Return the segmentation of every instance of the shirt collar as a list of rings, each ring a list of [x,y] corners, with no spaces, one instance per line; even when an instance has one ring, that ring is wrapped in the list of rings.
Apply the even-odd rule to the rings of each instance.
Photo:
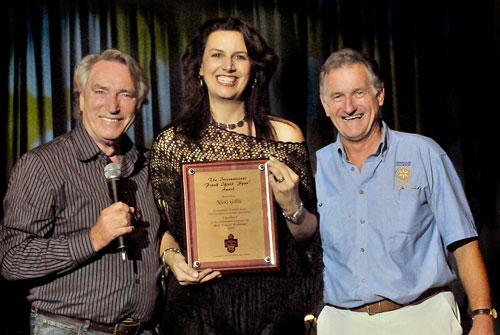
[[[378,157],[381,153],[384,158],[388,148],[390,140],[390,130],[386,123],[383,121],[381,121],[382,125],[382,135],[375,154]]]
[[[77,157],[81,162],[86,162],[94,160],[101,156],[105,159],[107,159],[106,155],[101,150],[88,133],[80,120],[76,120],[76,125],[72,133],[72,141],[75,147]],[[144,149],[143,150],[139,149],[130,139],[127,134],[124,134],[121,139],[122,143],[122,148],[125,152],[121,168],[123,177],[126,177],[132,174],[137,163],[139,163],[138,169],[148,163],[145,154],[148,151]]]
[[[101,153],[100,149],[85,129],[81,120],[77,120],[76,125],[72,132],[71,139],[76,150],[76,155],[79,160],[83,162],[93,160]]]
[[[381,121],[382,127],[382,135],[378,145],[377,148],[376,153],[375,151],[374,156],[379,156],[381,153],[383,158],[384,156],[385,158],[385,154],[388,148],[388,147],[390,140],[390,130],[389,128],[384,121]],[[337,153],[344,159],[346,159],[346,156],[345,149],[342,143],[341,139],[340,134],[337,134],[337,138],[335,144],[336,145],[334,148]]]

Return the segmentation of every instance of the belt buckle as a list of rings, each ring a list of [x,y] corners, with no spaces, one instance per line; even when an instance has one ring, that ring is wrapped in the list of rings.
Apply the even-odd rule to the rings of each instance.
[[[126,320],[122,321],[122,322],[115,324],[113,335],[118,335],[122,332],[124,331],[126,335],[137,335],[139,332],[140,327],[141,323],[140,321]],[[135,330],[133,333],[129,333],[129,330],[126,328],[135,328]],[[123,327],[124,329],[121,328]]]
[[[378,301],[379,311],[377,312],[372,312],[370,309],[370,304],[367,304],[365,307],[368,315],[372,316],[374,315],[382,312],[381,301]]]

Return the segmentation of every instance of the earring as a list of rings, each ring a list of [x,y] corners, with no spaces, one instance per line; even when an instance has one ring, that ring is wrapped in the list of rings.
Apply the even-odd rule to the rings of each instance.
[[[257,83],[257,77],[256,79],[255,77],[254,82],[251,87],[253,89],[254,89]]]
[[[198,78],[200,83],[200,87],[203,87],[203,77],[200,75],[198,75]]]

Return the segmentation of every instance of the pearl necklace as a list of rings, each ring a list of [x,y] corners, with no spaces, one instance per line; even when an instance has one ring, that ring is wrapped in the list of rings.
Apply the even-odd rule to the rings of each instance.
[[[244,117],[244,118],[235,124],[233,123],[226,124],[224,123],[220,123],[216,121],[211,117],[210,122],[211,124],[220,129],[226,130],[227,129],[232,130],[238,127],[242,127],[247,120],[247,118],[246,113]]]

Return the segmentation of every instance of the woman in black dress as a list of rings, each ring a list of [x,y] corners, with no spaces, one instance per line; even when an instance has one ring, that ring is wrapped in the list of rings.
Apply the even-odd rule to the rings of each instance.
[[[151,156],[150,173],[156,199],[167,223],[168,231],[164,234],[162,242],[162,259],[170,271],[164,326],[167,334],[304,334],[304,315],[314,312],[321,299],[322,289],[322,270],[321,249],[317,231],[316,200],[307,147],[300,129],[291,122],[269,115],[267,89],[278,62],[277,56],[258,33],[245,22],[237,18],[225,18],[206,22],[187,48],[182,60],[185,83],[185,93],[182,112],[154,141]],[[269,158],[270,183],[277,203],[278,237],[280,271],[233,274],[225,274],[209,269],[197,271],[188,265],[184,256],[183,206],[181,201],[182,179],[181,164],[187,162]]]

